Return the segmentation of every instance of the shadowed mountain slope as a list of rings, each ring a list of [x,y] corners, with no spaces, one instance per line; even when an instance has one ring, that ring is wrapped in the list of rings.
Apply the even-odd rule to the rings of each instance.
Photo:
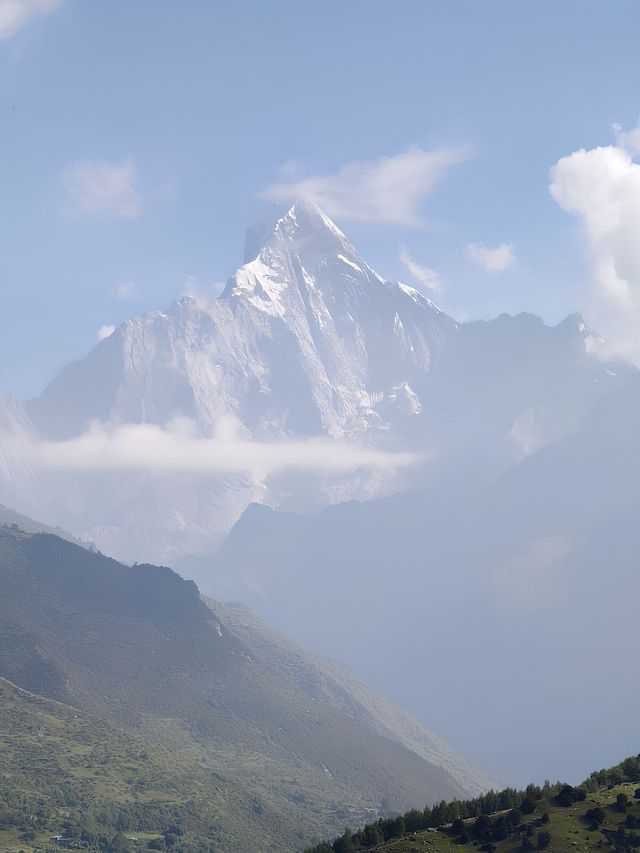
[[[603,764],[608,756],[632,749],[636,723],[631,709],[640,696],[630,668],[610,664],[634,644],[634,608],[640,590],[636,559],[640,546],[635,512],[640,500],[640,383],[634,374],[622,386],[604,396],[575,431],[532,454],[489,487],[439,494],[425,492],[333,507],[315,516],[294,516],[255,506],[246,511],[210,569],[222,596],[241,597],[267,621],[310,648],[343,661],[353,671],[421,718],[427,718],[468,756],[494,773],[578,775],[585,772],[585,749],[597,740]],[[606,674],[607,688],[593,688],[597,674]],[[602,733],[599,720],[604,716],[617,722]],[[365,617],[354,624],[351,614],[356,603]],[[421,674],[407,680],[406,672]]]
[[[358,819],[378,809],[383,800],[398,806],[465,793],[465,786],[446,769],[342,710],[337,704],[309,696],[270,660],[261,658],[201,601],[197,588],[168,569],[147,565],[128,567],[51,535],[22,533],[10,527],[0,530],[0,577],[4,594],[0,601],[0,675],[27,690],[73,706],[164,746],[220,775],[221,783],[242,794],[256,798],[270,817],[264,833],[273,832],[273,815],[279,816],[277,834],[283,849],[289,849],[302,830],[310,832],[345,821],[345,810]]]

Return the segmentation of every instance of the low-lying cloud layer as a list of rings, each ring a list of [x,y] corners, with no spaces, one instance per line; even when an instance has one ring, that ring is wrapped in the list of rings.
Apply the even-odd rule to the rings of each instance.
[[[129,424],[110,429],[98,423],[76,438],[59,442],[24,439],[9,441],[14,455],[24,456],[35,469],[76,472],[141,471],[191,472],[195,474],[209,472],[259,474],[266,476],[287,471],[326,473],[347,472],[362,468],[396,470],[416,462],[416,455],[408,453],[390,453],[324,438],[262,442],[248,440],[239,436],[232,420],[222,421],[215,437],[205,438],[198,436],[192,421],[181,419],[173,422],[166,428],[150,424]]]
[[[374,161],[357,161],[344,164],[334,175],[316,176],[287,180],[274,184],[263,191],[261,196],[276,201],[293,201],[299,198],[306,198],[316,203],[330,215],[342,220],[382,223],[411,227],[424,227],[424,222],[419,208],[422,201],[430,194],[439,178],[451,167],[472,157],[470,149],[465,147],[441,147],[431,150],[424,150],[415,145],[404,152],[391,157],[382,157]]]

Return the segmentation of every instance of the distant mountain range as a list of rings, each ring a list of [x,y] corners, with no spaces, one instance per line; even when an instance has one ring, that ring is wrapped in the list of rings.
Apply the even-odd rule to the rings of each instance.
[[[309,203],[296,203],[277,223],[216,299],[184,297],[166,310],[127,320],[84,359],[65,368],[40,396],[23,404],[0,397],[0,502],[128,561],[169,563],[217,600],[240,600],[296,641],[335,659],[441,731],[475,763],[505,777],[550,773],[575,777],[586,771],[586,744],[597,735],[601,715],[615,721],[600,738],[602,762],[633,749],[632,705],[640,696],[627,666],[610,671],[609,660],[634,643],[631,609],[637,593],[638,417],[638,370],[606,355],[605,343],[574,314],[553,328],[529,313],[460,324],[415,290],[377,275],[324,213]],[[594,670],[607,676],[607,689],[592,690]],[[142,426],[147,432],[132,448],[128,437]]]
[[[479,792],[488,782],[438,738],[397,707],[366,688],[343,669],[304,652],[238,607],[203,604],[196,586],[167,569],[149,565],[128,567],[51,534],[25,533],[15,526],[0,528],[0,679],[0,714],[11,715],[12,742],[3,753],[3,774],[23,766],[19,787],[35,797],[45,795],[64,813],[64,800],[47,794],[57,771],[74,792],[74,806],[107,811],[112,830],[122,812],[134,828],[149,824],[158,831],[171,822],[171,809],[188,813],[195,831],[215,836],[218,850],[294,849],[310,838],[381,811]],[[114,789],[101,783],[95,760],[76,766],[70,758],[76,750],[113,750],[114,759],[106,758]],[[49,762],[33,763],[25,750],[34,750],[33,725],[40,726],[54,749]],[[77,791],[84,772],[92,781],[82,798]],[[78,743],[69,724],[75,710],[78,721]]]
[[[175,561],[211,554],[249,504],[256,502],[286,510],[311,511],[345,500],[378,497],[418,486],[443,493],[458,485],[487,484],[527,454],[573,430],[601,396],[618,385],[630,366],[597,358],[597,336],[575,315],[552,329],[531,315],[502,316],[491,322],[457,323],[412,287],[384,280],[368,266],[332,221],[312,203],[298,202],[278,222],[256,255],[233,274],[219,299],[183,297],[165,312],[157,311],[128,320],[81,361],[67,366],[39,397],[21,405],[4,397],[0,402],[0,501],[22,512],[62,526],[119,559]],[[320,464],[313,470],[269,470],[259,463],[219,472],[205,467],[167,470],[151,462],[118,466],[117,474],[83,465],[59,470],[37,464],[25,450],[35,443],[74,441],[97,423],[106,431],[140,423],[171,430],[177,419],[188,420],[190,437],[213,439],[231,430],[240,441],[278,443],[322,437],[354,447],[415,453],[415,465],[401,470],[390,461],[383,467],[355,462],[336,469]]]
[[[473,491],[461,486],[446,495],[424,491],[363,503],[346,503],[309,516],[280,513],[257,505],[247,510],[208,569],[220,596],[240,596],[270,622],[307,645],[339,659],[375,686],[382,687],[419,717],[425,715],[478,764],[517,779],[526,773],[581,776],[589,749],[605,764],[608,756],[632,751],[638,739],[634,709],[640,698],[640,685],[632,674],[636,627],[635,608],[640,592],[638,507],[640,503],[640,379],[632,374],[623,386],[604,396],[574,432],[528,456],[491,485]],[[354,631],[353,612],[365,614]]]

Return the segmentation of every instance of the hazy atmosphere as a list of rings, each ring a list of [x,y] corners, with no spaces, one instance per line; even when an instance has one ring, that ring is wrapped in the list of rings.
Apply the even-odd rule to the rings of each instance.
[[[60,848],[123,853],[152,849],[191,853],[356,853],[360,851],[453,853],[458,845],[499,853],[538,849],[631,852],[640,845],[639,681],[636,672],[640,474],[640,8],[633,2],[361,2],[0,0],[0,578],[0,851],[31,853]]]

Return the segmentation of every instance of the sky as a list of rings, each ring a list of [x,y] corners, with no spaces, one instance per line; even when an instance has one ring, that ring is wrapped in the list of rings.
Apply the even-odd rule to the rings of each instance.
[[[637,360],[640,325],[640,130],[640,63],[637,58],[638,2],[461,2],[246,0],[136,0],[0,0],[0,390],[22,399],[38,394],[63,365],[84,355],[117,324],[140,312],[164,308],[185,292],[214,293],[242,261],[245,228],[300,195],[319,202],[379,274],[417,286],[459,319],[490,318],[502,312],[534,311],[552,323],[577,310],[616,348]]]

